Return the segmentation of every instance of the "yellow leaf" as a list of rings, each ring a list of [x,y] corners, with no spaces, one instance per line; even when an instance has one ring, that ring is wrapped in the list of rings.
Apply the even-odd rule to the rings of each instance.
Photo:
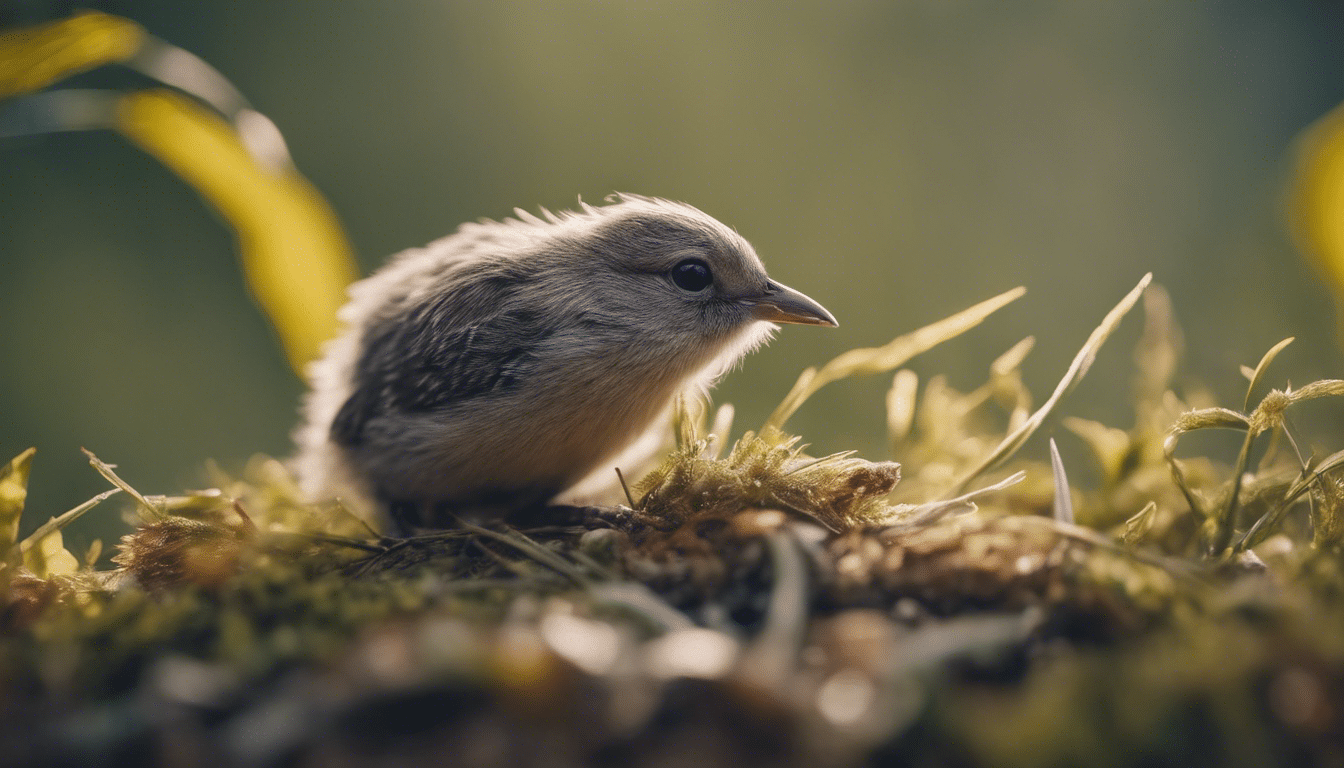
[[[35,448],[29,448],[6,464],[0,471],[0,558],[5,557],[17,541],[20,520],[26,500],[27,485]]]
[[[1149,501],[1140,511],[1125,521],[1121,538],[1126,544],[1137,545],[1152,529],[1157,516],[1157,505],[1155,501]]]
[[[23,565],[39,578],[46,579],[59,575],[69,575],[75,573],[80,567],[79,561],[64,548],[62,533],[58,529],[53,531],[30,545],[23,548]],[[24,541],[25,545],[29,545],[30,541]]]
[[[192,185],[235,229],[249,287],[278,332],[292,366],[300,373],[337,329],[336,311],[345,300],[344,289],[357,275],[350,247],[333,212],[318,192],[291,167],[263,168],[244,146],[230,124],[190,100],[170,91],[154,90],[128,94],[119,105],[119,128],[125,135]]]
[[[1106,483],[1114,483],[1120,481],[1126,457],[1132,448],[1130,436],[1126,431],[1106,426],[1100,422],[1074,417],[1065,417],[1062,421],[1063,426],[1086,442],[1101,466]]]
[[[236,231],[248,285],[277,330],[292,366],[300,373],[337,329],[336,311],[344,302],[344,289],[356,276],[354,261],[343,232],[322,196],[289,164],[285,153],[248,152],[233,124],[173,91],[146,91],[128,95],[119,102],[117,122],[122,133],[175,171],[211,203]],[[153,66],[136,58],[152,45],[164,48],[133,21],[87,10],[56,22],[0,33],[0,99],[41,89],[60,78],[120,60],[153,76],[196,92],[177,70],[191,55],[179,50],[172,66],[158,62]],[[272,124],[250,109],[232,116],[254,141],[259,134],[280,140]],[[196,67],[218,78],[203,62]]]
[[[0,98],[38,90],[63,77],[110,63],[125,60],[137,52],[147,36],[143,28],[130,20],[91,11],[82,11],[62,21],[20,28],[0,34]]]
[[[1290,224],[1299,247],[1305,251],[1335,295],[1337,303],[1344,309],[1344,105],[1340,105],[1318,120],[1303,133],[1298,146],[1296,176],[1290,207]],[[1344,323],[1344,311],[1339,316]]]

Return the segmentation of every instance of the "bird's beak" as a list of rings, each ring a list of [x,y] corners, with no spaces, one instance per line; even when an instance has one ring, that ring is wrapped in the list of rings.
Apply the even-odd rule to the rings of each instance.
[[[753,316],[757,319],[774,322],[817,325],[837,327],[838,324],[833,315],[817,302],[800,292],[778,283],[772,281],[767,284],[766,291],[761,295],[742,299],[743,303],[751,307]]]

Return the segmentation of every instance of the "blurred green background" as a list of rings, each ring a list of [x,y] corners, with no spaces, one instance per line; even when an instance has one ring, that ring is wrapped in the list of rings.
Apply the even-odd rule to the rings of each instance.
[[[978,385],[992,359],[1024,335],[1037,335],[1027,381],[1042,400],[1102,314],[1149,269],[1170,291],[1188,338],[1186,373],[1206,381],[1228,406],[1239,407],[1244,381],[1236,371],[1286,335],[1298,336],[1270,376],[1275,385],[1343,374],[1329,297],[1288,241],[1281,208],[1293,137],[1344,97],[1344,12],[1325,2],[1077,2],[1073,0],[865,2],[500,2],[278,3],[271,0],[184,3],[140,1],[89,4],[130,18],[215,65],[282,129],[299,167],[333,202],[368,272],[392,252],[444,235],[463,221],[508,215],[514,206],[564,208],[620,189],[688,201],[736,228],[753,242],[774,276],[825,303],[842,321],[839,330],[788,328],[719,386],[717,398],[738,405],[738,428],[759,425],[802,369],[855,346],[872,346],[1021,283],[1031,292],[984,327],[916,361],[921,377],[944,372],[962,389]],[[302,389],[242,284],[230,234],[185,184],[115,135],[86,132],[0,141],[0,455],[37,445],[28,527],[106,487],[77,450],[90,447],[145,493],[169,493],[202,484],[207,457],[235,470],[255,451],[286,456]],[[884,455],[883,377],[837,384],[820,393],[790,424],[820,451],[857,448],[874,458]],[[1126,400],[1138,320],[1132,317],[1064,411],[1129,425]],[[43,20],[64,5],[0,2],[0,23]],[[123,88],[146,83],[111,68],[63,84]],[[1081,456],[1080,443],[1061,437],[1065,452]]]

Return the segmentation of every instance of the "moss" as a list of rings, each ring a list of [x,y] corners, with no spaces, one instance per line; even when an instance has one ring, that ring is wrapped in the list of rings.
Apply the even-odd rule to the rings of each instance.
[[[1065,425],[1083,439],[1099,469],[1096,487],[1072,486],[1062,468],[1016,459],[1015,452],[1061,404],[1144,285],[1105,320],[1046,403],[1035,411],[1017,370],[1032,344],[1023,342],[992,363],[986,385],[967,393],[896,370],[887,416],[896,463],[842,454],[815,458],[782,424],[824,380],[806,374],[770,423],[723,449],[726,423],[712,437],[689,406],[678,419],[678,445],[660,466],[629,488],[630,506],[555,508],[409,539],[383,537],[338,506],[306,504],[279,462],[259,457],[237,479],[215,471],[215,489],[178,496],[144,496],[94,456],[90,461],[135,508],[138,525],[121,541],[114,571],[103,572],[63,550],[59,529],[110,495],[58,517],[25,541],[10,540],[0,583],[0,741],[19,762],[73,761],[92,755],[133,755],[146,764],[187,765],[208,754],[225,764],[427,763],[450,758],[488,764],[640,764],[658,756],[711,763],[1040,765],[1338,764],[1344,704],[1344,579],[1337,471],[1344,454],[1299,460],[1285,415],[1304,400],[1341,394],[1338,381],[1268,392],[1253,406],[1279,345],[1254,370],[1242,410],[1222,408],[1172,386],[1180,340],[1164,293],[1150,292],[1138,351],[1134,425],[1124,428],[1070,418]],[[1232,464],[1179,451],[1182,434],[1212,428],[1238,430],[1243,447]],[[888,347],[840,357],[822,378],[894,370],[914,347]],[[32,455],[24,453],[0,474],[0,523],[16,531]]]

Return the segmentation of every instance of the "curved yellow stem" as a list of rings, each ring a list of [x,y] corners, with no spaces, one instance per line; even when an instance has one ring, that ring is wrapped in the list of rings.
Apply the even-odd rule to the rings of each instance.
[[[82,11],[68,18],[55,22],[16,29],[0,33],[0,98],[35,91],[63,77],[110,63],[127,60],[137,52],[148,37],[144,29],[131,20],[92,11]]]
[[[350,247],[332,210],[311,184],[291,168],[264,169],[242,144],[232,126],[208,110],[173,92],[159,90],[128,93],[119,106],[118,121],[121,132],[188,182],[227,220],[237,233],[240,252],[249,287],[276,327],[293,368],[300,373],[337,329],[336,311],[344,301],[344,289],[357,275]]]

